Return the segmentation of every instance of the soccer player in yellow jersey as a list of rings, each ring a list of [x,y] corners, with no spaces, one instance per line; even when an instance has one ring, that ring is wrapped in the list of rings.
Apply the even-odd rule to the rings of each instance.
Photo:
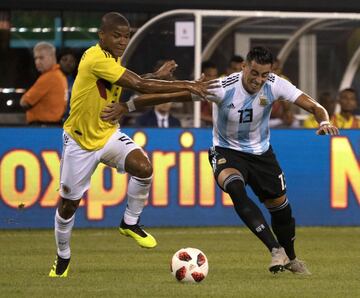
[[[100,117],[102,110],[111,103],[118,103],[122,87],[130,88],[143,93],[160,93],[182,91],[188,91],[201,97],[209,95],[208,88],[215,84],[214,82],[188,81],[165,81],[143,78],[123,67],[120,59],[129,41],[130,35],[130,27],[127,19],[118,13],[112,12],[103,16],[99,32],[99,43],[85,51],[80,62],[77,75],[72,90],[70,115],[64,124],[63,145],[63,151],[61,161],[60,186],[60,194],[61,198],[55,216],[55,236],[57,248],[57,256],[54,265],[49,274],[50,277],[67,277],[70,259],[70,239],[76,211],[84,192],[89,188],[91,176],[100,162],[115,168],[120,172],[128,172],[131,177],[129,181],[127,194],[128,198],[125,213],[119,228],[121,234],[134,238],[141,247],[154,248],[157,244],[153,236],[143,230],[138,224],[140,215],[146,203],[152,179],[152,166],[141,148],[134,143],[128,136],[120,131],[117,123],[103,121]],[[175,66],[175,62],[170,62],[167,68],[170,72]],[[126,104],[129,110],[134,109],[134,103],[131,101]]]

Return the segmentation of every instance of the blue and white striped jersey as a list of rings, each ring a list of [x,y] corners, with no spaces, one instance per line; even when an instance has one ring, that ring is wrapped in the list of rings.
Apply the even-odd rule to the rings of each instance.
[[[259,92],[255,94],[249,94],[244,88],[242,82],[242,72],[234,73],[226,77],[220,78],[221,87],[211,90],[215,96],[208,97],[208,100],[213,101],[213,146],[218,146],[232,149],[243,152],[259,155],[267,151],[270,145],[269,141],[270,137],[269,125],[269,121],[272,105],[275,100],[281,97],[293,102],[303,93],[288,81],[272,73],[269,75],[268,79]]]

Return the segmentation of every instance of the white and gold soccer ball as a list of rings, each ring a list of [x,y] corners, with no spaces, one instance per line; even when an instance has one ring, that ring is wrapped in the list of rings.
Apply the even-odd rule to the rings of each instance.
[[[183,282],[190,282],[197,283],[203,281],[207,275],[209,267],[207,258],[205,254],[200,250],[196,248],[182,248],[175,253],[172,258],[171,263],[171,273],[178,281]]]

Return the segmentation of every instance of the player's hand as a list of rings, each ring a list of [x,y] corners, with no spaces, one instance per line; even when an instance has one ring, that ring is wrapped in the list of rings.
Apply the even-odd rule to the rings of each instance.
[[[209,89],[215,89],[220,87],[221,86],[220,81],[219,79],[216,79],[205,81],[205,77],[206,78],[204,73],[202,73],[200,78],[194,81],[197,82],[205,82],[209,83],[208,88]]]
[[[169,79],[173,77],[173,72],[175,71],[178,66],[175,61],[176,60],[168,60],[170,61],[166,61],[154,74],[156,78],[163,79]]]
[[[220,87],[220,83],[219,80],[204,81],[204,76],[202,75],[199,80],[190,83],[189,87],[189,91],[194,94],[205,100],[207,96],[214,96],[214,93],[210,90],[215,89]]]
[[[100,118],[104,121],[114,123],[120,120],[123,115],[127,113],[128,113],[128,109],[126,105],[123,103],[111,103],[111,104],[105,107],[102,112],[100,116]]]
[[[339,135],[339,131],[338,128],[330,123],[329,124],[325,124],[320,126],[318,130],[316,132],[317,135]]]

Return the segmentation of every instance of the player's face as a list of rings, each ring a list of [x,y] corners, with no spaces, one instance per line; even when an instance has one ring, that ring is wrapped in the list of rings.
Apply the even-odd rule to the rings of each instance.
[[[267,80],[272,67],[272,64],[264,64],[264,65],[256,63],[255,61],[250,61],[252,62],[246,62],[243,68],[243,75],[242,82],[245,89],[248,93],[253,94],[259,92],[261,88]]]
[[[44,49],[39,49],[34,51],[34,59],[36,68],[39,72],[43,73],[51,69],[51,67],[55,64],[54,57],[54,56],[51,51]]]
[[[129,42],[130,36],[130,29],[128,26],[124,25],[117,25],[112,29],[107,30],[109,31],[104,32],[100,32],[100,38],[102,41],[102,46],[103,46],[105,50],[109,51],[115,58],[121,57],[123,54]]]

